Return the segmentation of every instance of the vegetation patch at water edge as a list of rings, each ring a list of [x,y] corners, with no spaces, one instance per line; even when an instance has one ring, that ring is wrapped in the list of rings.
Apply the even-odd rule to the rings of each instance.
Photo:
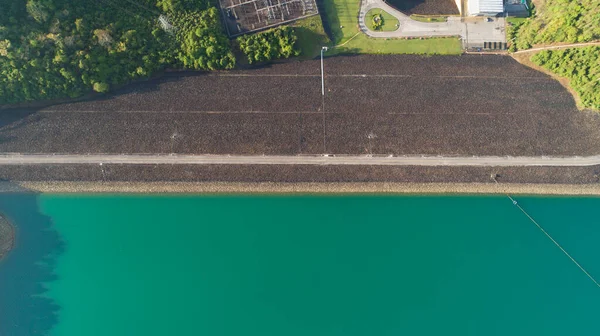
[[[0,214],[0,260],[2,260],[14,246],[14,240],[15,236],[13,227],[4,216]]]

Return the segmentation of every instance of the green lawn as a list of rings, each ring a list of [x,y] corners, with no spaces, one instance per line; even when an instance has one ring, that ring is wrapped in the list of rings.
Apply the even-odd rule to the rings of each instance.
[[[367,22],[366,23],[368,28],[374,30],[372,26],[372,18],[376,15],[381,14],[383,21],[380,31],[394,31],[398,29],[398,24],[399,22],[397,18],[388,13],[383,10],[379,9],[371,9],[366,15]]]
[[[327,18],[332,31],[333,42],[337,45],[343,43],[354,36],[359,32],[358,23],[358,16],[360,5],[360,0],[324,0],[324,6]]]
[[[321,19],[319,15],[316,15],[311,17],[294,22],[291,26],[294,28],[298,37],[297,46],[301,50],[300,58],[307,59],[311,59],[319,55],[322,46],[330,45],[330,41],[324,30]]]
[[[360,32],[358,25],[358,16],[360,5],[359,0],[323,0],[326,13],[326,17],[332,30],[333,43],[336,47],[330,50],[327,54],[344,54],[355,53],[378,54],[458,54],[462,53],[462,47],[459,38],[440,38],[420,40],[420,39],[407,40],[401,39],[376,39],[370,38]]]
[[[409,40],[401,39],[380,39],[370,38],[364,34],[360,34],[350,41],[342,46],[335,47],[326,53],[328,55],[359,53],[376,54],[427,54],[456,55],[462,53],[462,47],[459,38],[435,38],[422,40],[416,39]]]
[[[518,25],[526,21],[528,18],[509,17],[508,17],[506,19],[507,23],[514,25]]]

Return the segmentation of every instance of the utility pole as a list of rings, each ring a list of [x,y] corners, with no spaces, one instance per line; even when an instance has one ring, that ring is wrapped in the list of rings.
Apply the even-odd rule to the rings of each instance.
[[[174,142],[176,139],[178,135],[177,131],[170,136],[171,142],[170,140],[171,148],[171,155],[174,155]]]
[[[328,49],[329,48],[324,46],[321,50],[321,69],[322,87],[322,93],[323,97],[325,95],[324,84],[324,66],[323,55]]]
[[[326,151],[326,127],[325,108],[325,102],[324,97],[325,97],[324,76],[324,66],[323,55],[328,49],[328,47],[324,46],[321,49],[321,68],[322,90],[322,102],[323,124],[323,152],[325,155]]]

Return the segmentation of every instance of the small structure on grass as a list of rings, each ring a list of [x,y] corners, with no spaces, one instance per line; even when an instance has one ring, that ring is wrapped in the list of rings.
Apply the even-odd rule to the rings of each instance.
[[[508,16],[521,17],[528,17],[529,15],[529,8],[526,0],[505,0],[505,8],[504,6],[505,11]]]
[[[383,23],[383,19],[381,14],[374,14],[372,18],[372,26],[374,30],[378,30],[382,27]]]

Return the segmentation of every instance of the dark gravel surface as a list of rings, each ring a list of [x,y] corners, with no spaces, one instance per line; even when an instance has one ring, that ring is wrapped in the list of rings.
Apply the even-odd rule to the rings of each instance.
[[[0,112],[0,152],[45,153],[156,153],[271,154],[410,154],[481,155],[586,155],[600,153],[600,117],[596,114],[577,111],[572,97],[553,79],[519,64],[508,57],[471,55],[454,57],[372,56],[333,57],[326,60],[326,87],[325,114],[322,108],[319,61],[291,62],[258,69],[213,73],[170,73],[160,79],[133,85],[101,99],[53,106],[36,110],[8,110]]]
[[[55,165],[51,166],[0,166],[0,179],[20,181],[113,181],[151,182],[155,181],[220,182],[423,182],[427,183],[444,182],[472,182],[491,183],[490,174],[495,173],[499,175],[499,180],[504,183],[536,183],[581,184],[599,183],[600,166],[588,167],[430,167],[405,166],[401,167],[379,166],[339,166],[279,165],[104,165],[104,172],[96,165]]]
[[[447,14],[460,14],[457,6],[454,0],[386,0],[387,3],[401,11],[410,14],[434,15]]]

